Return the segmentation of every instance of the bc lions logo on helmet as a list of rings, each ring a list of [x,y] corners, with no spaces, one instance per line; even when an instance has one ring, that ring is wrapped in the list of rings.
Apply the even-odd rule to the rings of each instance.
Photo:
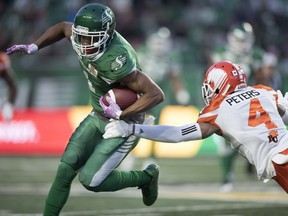
[[[207,70],[202,88],[202,96],[206,105],[210,104],[210,101],[215,98],[224,96],[236,91],[247,88],[246,79],[246,75],[244,71],[240,66],[229,61],[224,61],[222,62],[218,62],[213,65]]]

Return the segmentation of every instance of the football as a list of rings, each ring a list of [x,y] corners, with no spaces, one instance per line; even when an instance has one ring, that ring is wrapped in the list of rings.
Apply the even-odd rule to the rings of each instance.
[[[119,106],[121,110],[123,110],[132,105],[138,98],[138,94],[132,90],[126,87],[118,87],[120,88],[115,88],[111,89],[104,95],[102,100],[104,104],[108,106],[108,103],[106,99],[106,96],[108,96]]]

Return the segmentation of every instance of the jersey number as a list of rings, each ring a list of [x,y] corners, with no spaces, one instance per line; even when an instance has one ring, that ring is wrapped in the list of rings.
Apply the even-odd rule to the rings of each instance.
[[[249,114],[248,125],[252,127],[255,127],[259,125],[264,123],[266,128],[269,130],[274,129],[272,128],[277,128],[277,125],[273,122],[272,122],[270,117],[268,113],[264,110],[260,103],[260,101],[256,98],[255,98],[251,100]],[[272,142],[277,142],[278,140],[277,135],[278,137],[278,134],[276,130],[274,130],[270,132],[268,136],[269,140],[269,142],[274,141]]]

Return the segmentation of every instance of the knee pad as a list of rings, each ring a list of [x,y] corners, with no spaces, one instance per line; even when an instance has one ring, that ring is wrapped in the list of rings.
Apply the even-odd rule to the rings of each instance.
[[[62,157],[61,162],[63,162],[69,165],[77,171],[82,166],[81,161],[79,158],[79,153],[76,148],[70,147],[71,148],[66,149],[64,155]]]
[[[57,178],[59,178],[66,182],[70,182],[74,179],[77,174],[76,172],[71,166],[64,162],[61,162],[59,166],[58,167],[57,174]]]

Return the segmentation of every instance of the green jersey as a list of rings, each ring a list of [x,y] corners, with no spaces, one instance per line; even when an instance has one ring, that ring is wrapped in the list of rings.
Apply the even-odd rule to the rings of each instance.
[[[136,68],[140,70],[140,68],[136,53],[132,46],[117,32],[115,32],[114,36],[109,45],[107,49],[100,58],[95,61],[91,61],[85,57],[79,57],[80,62],[83,69],[83,72],[88,82],[88,86],[90,90],[91,100],[92,105],[95,111],[103,115],[103,110],[99,104],[99,98],[112,88],[120,86],[121,84],[118,80],[126,76],[130,73]]]

